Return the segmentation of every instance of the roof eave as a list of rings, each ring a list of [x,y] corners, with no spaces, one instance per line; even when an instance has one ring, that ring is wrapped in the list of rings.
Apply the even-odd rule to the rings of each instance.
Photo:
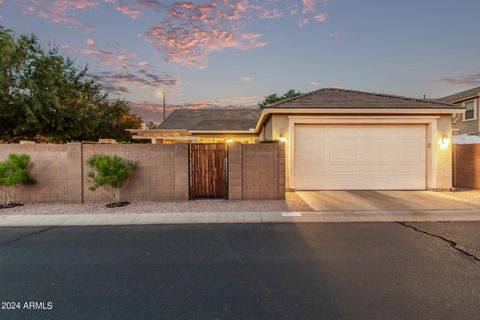
[[[288,105],[289,102],[297,100],[307,96],[313,95],[320,92],[324,91],[333,90],[349,93],[361,94],[363,95],[374,96],[387,98],[400,99],[414,103],[429,103],[441,106],[447,106],[451,104],[433,101],[427,101],[423,99],[412,98],[403,96],[387,94],[382,94],[363,91],[357,90],[353,90],[338,88],[332,87],[334,88],[323,88],[313,91],[294,97],[282,100],[266,106],[265,108],[274,108],[280,105]]]
[[[452,101],[451,104],[453,104],[466,101],[469,100],[476,99],[480,97],[480,93],[476,93],[478,94],[473,95],[460,98]]]
[[[379,108],[371,107],[332,107],[328,108],[324,107],[306,107],[290,106],[286,106],[279,108],[264,108],[271,113],[309,113],[307,112],[314,113],[438,113],[462,113],[466,109],[462,106],[456,105],[448,105],[448,106],[436,108],[433,107],[429,108],[393,108],[377,107]]]
[[[453,107],[448,109],[442,108],[418,109],[401,109],[367,108],[354,108],[350,109],[342,108],[288,108],[283,107],[281,108],[265,108],[262,112],[256,126],[256,133],[260,132],[263,125],[270,114],[279,113],[309,113],[330,114],[339,113],[350,114],[355,113],[376,114],[380,113],[399,114],[453,114],[462,113],[466,110],[462,107],[456,106],[451,106]]]
[[[125,129],[128,131],[133,133],[140,132],[169,132],[173,131],[184,132],[188,132],[188,130],[184,129]]]
[[[247,130],[189,130],[190,133],[195,134],[216,134],[220,133],[233,134],[233,133],[240,134],[256,134],[256,130],[251,130],[253,131]]]

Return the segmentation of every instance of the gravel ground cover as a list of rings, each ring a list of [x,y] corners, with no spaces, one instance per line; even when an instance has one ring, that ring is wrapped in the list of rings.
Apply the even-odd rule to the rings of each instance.
[[[100,214],[110,213],[114,214],[125,213],[150,213],[173,212],[259,212],[282,211],[310,211],[312,210],[299,196],[291,192],[287,192],[285,200],[265,201],[239,201],[217,200],[198,200],[182,202],[134,202],[127,206],[118,208],[106,208],[104,203],[69,204],[65,203],[28,203],[20,207],[5,209],[0,210],[0,215],[39,214]]]

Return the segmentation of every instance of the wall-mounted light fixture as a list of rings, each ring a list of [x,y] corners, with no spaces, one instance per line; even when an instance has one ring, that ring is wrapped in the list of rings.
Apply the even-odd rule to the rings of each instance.
[[[286,143],[287,142],[287,138],[286,138],[282,136],[280,136],[278,140],[283,143]]]
[[[228,139],[227,138],[226,143],[232,143],[235,141],[232,139]]]
[[[443,150],[448,149],[448,148],[450,144],[450,138],[446,135],[442,135],[442,136],[438,141],[440,148],[441,149]]]

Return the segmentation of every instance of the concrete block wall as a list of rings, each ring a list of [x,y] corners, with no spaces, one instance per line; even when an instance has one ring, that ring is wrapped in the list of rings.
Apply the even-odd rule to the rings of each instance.
[[[242,174],[243,170],[242,150],[243,150],[241,143],[234,143],[228,146],[228,190],[229,196],[227,197],[231,200],[242,200],[243,198]]]
[[[94,191],[89,190],[88,175],[87,177],[88,167],[87,162],[88,158],[94,154],[99,154],[116,155],[124,159],[139,161],[138,167],[122,191],[122,200],[133,201],[184,201],[188,200],[188,173],[187,144],[166,145],[146,144],[142,145],[130,144],[85,144],[83,147],[83,183],[84,201],[110,201],[109,197],[103,191],[99,190]]]
[[[81,191],[82,187],[81,170],[81,144],[75,144],[54,145],[44,144],[20,145],[18,144],[2,144],[0,147],[0,161],[5,160],[9,154],[28,154],[33,162],[32,176],[37,180],[36,184],[27,186],[19,186],[14,195],[14,201],[25,202],[81,202]]]
[[[10,153],[22,153],[29,154],[34,165],[31,175],[37,180],[36,184],[29,186],[20,186],[17,190],[15,200],[22,202],[69,202],[78,203],[92,201],[110,202],[109,197],[100,190],[93,192],[89,190],[87,171],[87,159],[95,153],[114,154],[126,159],[139,161],[139,166],[122,192],[122,200],[135,201],[188,201],[188,144],[164,145],[156,145],[144,144],[140,145],[108,144],[78,144],[61,145],[45,144],[20,145],[16,144],[0,144],[0,160],[5,160]]]
[[[189,198],[189,163],[188,159],[189,155],[188,143],[180,143],[178,144],[174,144],[174,168],[173,173],[174,177],[174,196],[173,200],[178,201],[187,201]]]
[[[476,189],[480,189],[480,144],[464,144],[466,145],[454,144],[454,187],[461,188]]]
[[[5,160],[10,153],[29,154],[34,165],[32,175],[38,182],[32,186],[20,186],[15,194],[15,200],[21,202],[69,202],[76,203],[96,201],[111,202],[110,198],[100,190],[94,191],[89,190],[87,158],[96,153],[117,155],[125,159],[139,161],[139,166],[123,190],[121,200],[134,201],[188,201],[189,176],[188,171],[188,144],[163,145],[151,144],[75,144],[62,145],[44,144],[21,145],[15,144],[0,144],[0,160]],[[243,144],[237,143],[229,146],[228,190],[230,200],[268,200],[285,199],[285,149],[283,144]]]
[[[276,200],[285,198],[285,149],[284,144],[235,144],[229,147],[229,200]]]

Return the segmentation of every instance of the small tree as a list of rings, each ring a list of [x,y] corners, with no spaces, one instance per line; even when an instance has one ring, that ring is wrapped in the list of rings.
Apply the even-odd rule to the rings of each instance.
[[[297,91],[293,89],[291,89],[282,95],[272,94],[268,96],[265,97],[263,101],[258,104],[259,107],[263,109],[264,108],[271,104],[287,99],[293,98],[302,95],[302,92]]]
[[[100,154],[95,154],[89,158],[87,162],[90,169],[87,174],[91,181],[92,185],[89,189],[93,191],[99,189],[106,193],[117,205],[120,203],[120,195],[122,187],[127,183],[131,175],[136,169],[138,165],[138,161],[133,161],[125,160],[117,156],[111,156]]]
[[[158,125],[159,124],[152,121],[149,121],[145,123],[145,128],[149,130],[152,130],[157,128]]]
[[[9,206],[12,196],[13,191],[18,185],[23,184],[32,184],[36,181],[30,176],[31,167],[33,166],[28,155],[24,154],[10,154],[6,160],[0,163],[0,186],[2,190],[2,198],[1,202],[3,206]]]

